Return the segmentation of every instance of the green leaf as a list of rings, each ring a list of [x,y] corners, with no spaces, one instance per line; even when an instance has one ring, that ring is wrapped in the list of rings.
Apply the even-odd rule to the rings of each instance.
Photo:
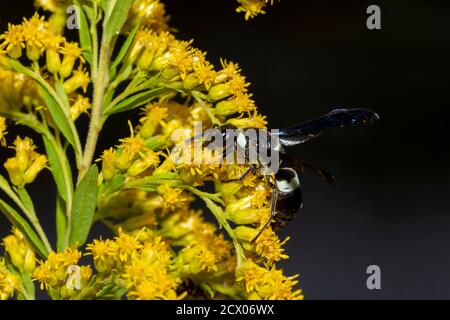
[[[55,181],[58,191],[60,195],[64,201],[68,201],[68,200],[73,192],[73,183],[71,169],[66,157],[56,145],[55,141],[51,140],[44,136],[43,139],[50,165],[51,171]]]
[[[31,244],[41,257],[45,258],[49,254],[46,248],[38,236],[33,229],[25,219],[14,209],[7,204],[7,203],[0,199],[0,210],[16,228],[24,234],[27,238],[30,244]]]
[[[126,294],[127,290],[120,286],[116,284],[106,284],[96,295],[96,300],[119,300]]]
[[[167,184],[172,187],[180,185],[180,180],[178,180],[178,175],[175,173],[163,173],[159,174],[156,174],[139,179],[131,181],[124,186],[124,188],[129,189],[145,189],[149,188],[152,189],[162,184]]]
[[[52,118],[59,129],[70,144],[75,147],[75,139],[72,133],[70,124],[68,118],[64,112],[61,107],[54,98],[42,85],[40,86],[42,94]]]
[[[35,216],[35,211],[34,204],[30,196],[26,190],[25,188],[16,188],[15,190],[26,209],[30,212]]]
[[[167,90],[166,88],[156,88],[151,90],[141,92],[124,100],[105,112],[105,115],[110,115],[127,111],[129,111],[144,105],[150,102],[157,97]]]
[[[72,213],[72,218],[69,242],[69,246],[82,246],[86,241],[90,231],[93,221],[97,203],[98,183],[98,169],[96,165],[93,165],[85,175],[79,185],[75,192],[74,197]]]
[[[111,66],[111,70],[113,70],[119,66],[123,61],[129,50],[133,42],[140,27],[140,25],[137,25],[128,36],[126,40],[122,46],[116,58]]]
[[[55,83],[55,89],[58,96],[64,104],[64,108],[67,110],[71,109],[70,108],[70,104],[69,99],[64,89],[64,86],[62,81],[61,80],[57,80]]]
[[[133,0],[111,0],[108,2],[106,15],[105,19],[104,32],[105,41],[106,40],[108,44],[113,38],[113,37],[118,35],[127,19]]]
[[[57,251],[59,252],[63,252],[67,246],[66,241],[67,221],[65,211],[65,203],[63,199],[59,196],[57,196],[56,205],[56,220],[57,242]]]
[[[27,297],[30,297],[31,299],[35,297],[35,281],[34,283],[30,274],[24,273],[21,272],[20,274],[23,286],[26,292]]]
[[[202,198],[207,198],[213,201],[222,205],[226,205],[225,204],[221,198],[221,194],[219,193],[209,193],[201,191],[193,187],[189,186],[180,186],[180,188],[184,189],[191,192],[196,195]]]
[[[106,12],[107,8],[107,6],[108,0],[100,0],[100,4],[103,11]]]
[[[145,141],[145,146],[150,149],[154,151],[158,151],[166,149],[168,147],[168,143],[166,139],[165,139],[160,136],[154,136],[147,138]]]
[[[69,119],[68,110],[64,110],[64,102],[62,102],[58,95],[44,79],[38,74],[37,74],[23,65],[19,61],[8,59],[9,65],[18,72],[28,76],[34,80],[39,84],[42,94],[53,120],[59,129],[67,140],[74,148],[76,152],[80,152],[79,148],[80,148],[75,139],[74,132],[76,132],[74,124]]]
[[[126,179],[125,175],[119,174],[118,174],[109,182],[102,184],[102,188],[101,192],[102,196],[108,196],[118,191],[124,186]]]
[[[89,64],[92,64],[92,42],[91,38],[89,25],[87,19],[86,14],[83,8],[80,4],[78,0],[74,0],[73,2],[78,8],[77,12],[78,16],[79,37],[81,46],[84,50],[83,54]]]
[[[233,242],[236,251],[237,259],[237,269],[241,268],[246,258],[244,252],[242,245],[240,244],[227,220],[223,209],[216,204],[210,199],[206,197],[200,196],[205,203],[208,208],[213,214],[221,227],[225,229]]]

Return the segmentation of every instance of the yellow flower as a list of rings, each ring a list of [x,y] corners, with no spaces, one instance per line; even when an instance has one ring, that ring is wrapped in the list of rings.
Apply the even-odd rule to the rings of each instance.
[[[160,162],[160,158],[159,157],[160,153],[155,152],[151,150],[147,150],[146,149],[145,154],[141,155],[141,157],[135,161],[133,163],[128,169],[127,172],[129,176],[134,177],[139,175],[151,168],[154,167],[158,166]]]
[[[121,263],[124,264],[130,262],[133,257],[138,254],[138,250],[142,248],[142,244],[135,238],[125,233],[120,228],[119,232],[119,236],[115,237],[114,241],[110,245],[110,253],[119,264]]]
[[[260,267],[250,260],[247,260],[243,268],[238,271],[240,274],[236,281],[242,281],[249,298],[255,299],[274,300],[303,300],[304,297],[300,289],[294,289],[298,282],[296,279],[299,276],[285,277],[280,269],[279,271],[273,267],[271,269],[267,269]]]
[[[27,184],[31,183],[36,179],[38,174],[45,168],[46,168],[48,160],[46,156],[44,155],[37,155],[33,160],[28,169],[24,172],[23,177],[24,183]]]
[[[170,188],[167,184],[163,184],[158,187],[157,191],[161,195],[162,199],[162,203],[164,208],[169,211],[173,211],[177,209],[188,205],[193,200],[191,196],[183,192],[183,190],[176,188]]]
[[[78,43],[72,42],[65,42],[63,47],[60,50],[60,52],[63,56],[63,60],[61,66],[60,72],[60,76],[64,79],[71,75],[75,65],[77,59],[84,63],[84,59],[82,55],[83,50],[80,48]]]
[[[44,48],[44,39],[48,38],[48,33],[49,25],[45,18],[39,16],[36,12],[31,19],[26,19],[25,17],[23,24],[23,32],[24,40],[26,44],[27,57],[33,61],[37,61],[40,57],[43,52]]]
[[[94,240],[93,243],[87,245],[86,249],[90,252],[85,255],[92,255],[93,257],[95,267],[97,271],[101,273],[109,270],[113,267],[114,263],[114,258],[111,253],[112,249],[111,244],[112,246],[112,240],[99,240]]]
[[[120,140],[121,144],[118,149],[116,153],[116,168],[122,171],[127,171],[133,163],[139,156],[140,152],[143,152],[145,142],[140,135],[136,135],[135,136],[133,132],[131,136]]]
[[[24,46],[24,31],[22,25],[16,25],[8,24],[8,31],[1,35],[0,38],[4,42],[0,45],[1,49],[5,49],[9,56],[13,59],[19,59],[22,55],[23,50]]]
[[[82,255],[77,249],[66,248],[64,252],[60,253],[51,252],[48,256],[46,261],[41,261],[39,267],[36,268],[33,274],[33,279],[41,283],[41,288],[59,288],[65,285],[66,280],[68,275],[67,271],[70,266],[78,265],[78,262]]]
[[[11,259],[12,264],[18,269],[27,273],[31,273],[35,268],[36,264],[36,260],[35,255],[32,249],[21,232],[13,227],[12,234],[8,236],[3,239],[3,243],[5,250],[8,254]]]
[[[134,63],[137,59],[137,64],[140,69],[145,70],[151,69],[161,71],[169,64],[169,59],[170,55],[164,57],[163,56],[174,42],[176,42],[174,36],[167,32],[156,33],[147,29],[142,29],[136,36],[135,44],[130,53],[127,59],[127,63]]]
[[[21,288],[21,284],[19,279],[18,278],[18,277],[13,274],[8,270],[4,260],[0,258],[0,300],[6,300],[13,296],[15,292]]]
[[[6,146],[6,141],[5,136],[6,136],[8,132],[7,131],[6,119],[2,117],[0,117],[0,146]]]
[[[60,71],[61,65],[61,60],[60,55],[61,45],[65,42],[65,38],[59,35],[54,34],[50,34],[46,39],[43,39],[43,43],[45,47],[46,51],[46,63],[47,69],[51,74],[56,74]]]
[[[140,255],[142,259],[148,260],[157,265],[161,267],[167,268],[171,263],[172,258],[172,254],[171,249],[167,242],[164,241],[162,237],[158,236],[154,238],[146,241],[145,241],[142,249]]]
[[[65,9],[64,3],[62,2],[66,2],[63,0],[35,0],[35,6],[43,9],[48,11],[55,12],[60,11]]]
[[[181,250],[175,259],[173,267],[177,271],[179,275],[185,277],[191,275],[195,275],[202,272],[217,271],[217,265],[218,260],[214,252],[214,248],[210,247],[209,245],[204,243],[205,244],[197,244],[189,245]]]
[[[134,258],[131,263],[126,266],[124,271],[123,278],[125,279],[126,287],[130,288],[139,284],[145,281],[146,279],[151,277],[156,271],[154,267],[148,259]]]
[[[108,181],[112,179],[114,179],[113,178],[115,174],[115,167],[116,151],[112,148],[109,149],[104,151],[101,157],[100,161],[102,161],[102,175],[104,180]]]
[[[177,295],[176,288],[178,287],[179,281],[175,280],[165,273],[160,273],[162,274],[157,275],[154,280],[146,280],[140,283],[133,291],[129,292],[129,297],[133,299],[140,300],[180,300],[184,298],[186,294]]]
[[[86,93],[87,88],[91,80],[88,72],[80,66],[73,74],[71,78],[64,82],[64,89],[67,94],[70,94],[74,92],[80,88],[82,88],[84,93]]]
[[[164,5],[158,0],[136,0],[133,4],[125,29],[125,30],[130,31],[136,24],[141,23],[146,27],[150,28],[155,31],[163,31],[168,29],[168,22],[169,18],[166,14]]]
[[[263,10],[269,1],[270,0],[238,0],[241,6],[236,9],[237,12],[244,12],[245,14],[245,19],[247,20],[256,16],[260,14],[265,14],[265,11]]]
[[[47,161],[47,156],[38,154],[35,150],[35,147],[32,139],[28,138],[22,139],[18,136],[14,143],[14,148],[16,151],[16,157],[8,159],[4,166],[7,170],[10,178],[14,185],[21,187],[34,181],[39,173],[46,167]]]
[[[154,135],[157,130],[160,126],[163,120],[167,118],[168,114],[168,108],[164,106],[164,103],[154,103],[146,106],[143,110],[145,116],[140,119],[141,125],[139,129],[139,134],[145,139]]]
[[[70,109],[70,116],[73,121],[77,120],[80,116],[81,114],[86,113],[87,113],[90,108],[92,107],[90,102],[88,98],[81,95],[77,95],[77,97],[74,103]]]
[[[223,157],[222,150],[215,150],[204,148],[198,143],[191,146],[186,146],[177,153],[172,153],[171,156],[173,162],[174,162],[182,180],[193,183],[195,185],[201,185],[205,181],[218,180],[221,174],[221,168]]]
[[[269,265],[274,265],[272,264],[279,261],[282,259],[287,259],[290,257],[284,253],[285,250],[281,247],[291,238],[287,237],[284,241],[280,241],[280,240],[277,236],[270,228],[266,228],[261,234],[255,241],[256,251],[260,256],[264,257]]]
[[[245,93],[238,93],[236,96],[228,100],[222,101],[217,104],[215,108],[216,114],[222,116],[230,116],[236,113],[250,113],[256,110],[255,102],[251,99],[252,95]]]
[[[207,90],[210,88],[213,82],[216,77],[216,72],[213,65],[205,59],[206,53],[202,52],[195,48],[192,54],[193,58],[193,68],[195,77],[198,81],[198,85],[187,85],[186,89],[191,89],[199,85],[203,84]]]
[[[266,116],[261,115],[255,111],[250,117],[234,118],[228,120],[227,123],[231,124],[239,128],[250,128],[265,129],[267,126]]]

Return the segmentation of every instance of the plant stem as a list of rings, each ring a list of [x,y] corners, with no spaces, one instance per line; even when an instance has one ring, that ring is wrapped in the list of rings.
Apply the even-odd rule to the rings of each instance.
[[[237,266],[236,270],[240,270],[243,266],[246,259],[242,246],[234,234],[233,230],[226,219],[224,214],[222,208],[218,207],[211,199],[201,196],[202,199],[213,214],[221,227],[225,229],[232,241],[234,245],[236,251],[237,261]]]
[[[0,189],[5,192],[5,193],[20,209],[25,215],[28,219],[38,234],[48,252],[51,252],[52,250],[50,243],[36,215],[36,214],[28,209],[17,195],[11,188],[10,186],[5,184],[6,185],[0,185]]]
[[[102,116],[105,94],[109,84],[109,68],[111,52],[109,43],[105,43],[105,36],[103,38],[101,46],[97,71],[94,75],[94,86],[93,105],[88,135],[81,164],[79,168],[78,184],[92,164],[100,132],[102,128]]]

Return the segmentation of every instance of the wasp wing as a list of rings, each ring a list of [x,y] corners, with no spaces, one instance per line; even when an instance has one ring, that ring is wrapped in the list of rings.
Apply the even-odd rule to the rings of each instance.
[[[321,135],[328,130],[356,126],[363,124],[372,123],[379,119],[379,116],[373,111],[366,109],[336,109],[321,117],[287,129],[281,129],[277,134],[282,144],[286,146],[291,146],[301,144],[309,140]]]

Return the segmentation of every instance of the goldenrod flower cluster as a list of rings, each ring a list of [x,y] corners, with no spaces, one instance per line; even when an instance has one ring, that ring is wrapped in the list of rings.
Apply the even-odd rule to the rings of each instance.
[[[180,299],[184,297],[186,293],[178,293],[177,290],[181,283],[181,279],[169,270],[172,264],[173,254],[169,245],[158,236],[143,229],[132,235],[126,234],[119,228],[119,234],[114,240],[96,240],[87,246],[88,254],[93,256],[94,266],[99,273],[96,281],[101,283],[105,279],[119,287],[127,289],[127,296],[132,299],[145,300],[168,299]]]
[[[255,17],[260,14],[265,14],[266,12],[264,11],[265,7],[269,4],[273,5],[274,0],[237,0],[240,5],[240,7],[238,7],[236,11],[245,13],[245,19],[247,20]]]
[[[20,287],[20,283],[19,278],[10,271],[9,271],[5,262],[2,258],[0,261],[0,300],[6,300],[13,296],[18,290]]]
[[[9,159],[5,162],[4,166],[8,172],[10,179],[14,186],[20,187],[33,182],[37,176],[45,167],[47,163],[47,157],[36,152],[32,139],[28,138],[22,139],[18,136],[14,142],[14,148],[16,153],[15,157]]]
[[[68,299],[77,297],[87,287],[92,275],[92,270],[90,266],[77,266],[82,255],[77,249],[66,248],[64,252],[60,253],[50,253],[46,261],[41,263],[35,270],[33,274],[33,278],[40,283],[41,290],[45,288],[51,297],[58,298]],[[79,281],[79,288],[76,283],[70,283],[71,267],[76,267],[78,271]]]
[[[269,219],[273,177],[262,177],[257,173],[250,174],[242,181],[236,181],[250,166],[223,163],[221,153],[193,144],[191,152],[176,153],[176,146],[195,136],[197,122],[202,121],[202,130],[228,124],[241,128],[267,128],[266,117],[260,114],[249,90],[250,85],[236,63],[222,60],[218,68],[206,58],[206,53],[193,46],[193,42],[178,39],[170,28],[164,5],[158,0],[83,1],[37,0],[36,6],[52,13],[49,19],[37,14],[17,25],[10,24],[7,31],[0,36],[0,146],[9,146],[16,153],[4,163],[9,180],[0,175],[0,188],[8,198],[0,201],[0,210],[16,228],[3,241],[6,259],[0,263],[0,298],[15,297],[34,299],[34,281],[53,299],[173,299],[196,298],[273,299],[303,299],[295,277],[285,276],[275,264],[288,258],[283,247],[288,239],[280,239],[270,227],[263,229]],[[57,244],[51,244],[39,222],[38,213],[26,188],[48,166],[57,186],[56,212]],[[106,150],[98,150],[97,142],[111,115],[139,110],[142,114],[137,122],[126,120],[131,132]],[[66,19],[67,5],[83,3],[79,13],[80,42],[69,42],[62,33],[61,20]],[[42,137],[42,151],[38,149],[32,139],[17,137],[12,141],[7,133],[9,122],[30,127]],[[102,222],[116,235],[112,238],[87,241],[93,222]],[[261,12],[268,1],[239,1],[248,18]],[[84,114],[89,115],[89,130],[84,140],[76,122]],[[197,198],[207,206],[206,210],[194,210]],[[199,155],[203,157],[200,162],[188,160]]]
[[[3,239],[3,244],[12,264],[14,267],[26,273],[32,273],[36,266],[36,257],[34,252],[32,248],[25,238],[23,234],[17,229],[13,227],[12,234],[8,236]]]

